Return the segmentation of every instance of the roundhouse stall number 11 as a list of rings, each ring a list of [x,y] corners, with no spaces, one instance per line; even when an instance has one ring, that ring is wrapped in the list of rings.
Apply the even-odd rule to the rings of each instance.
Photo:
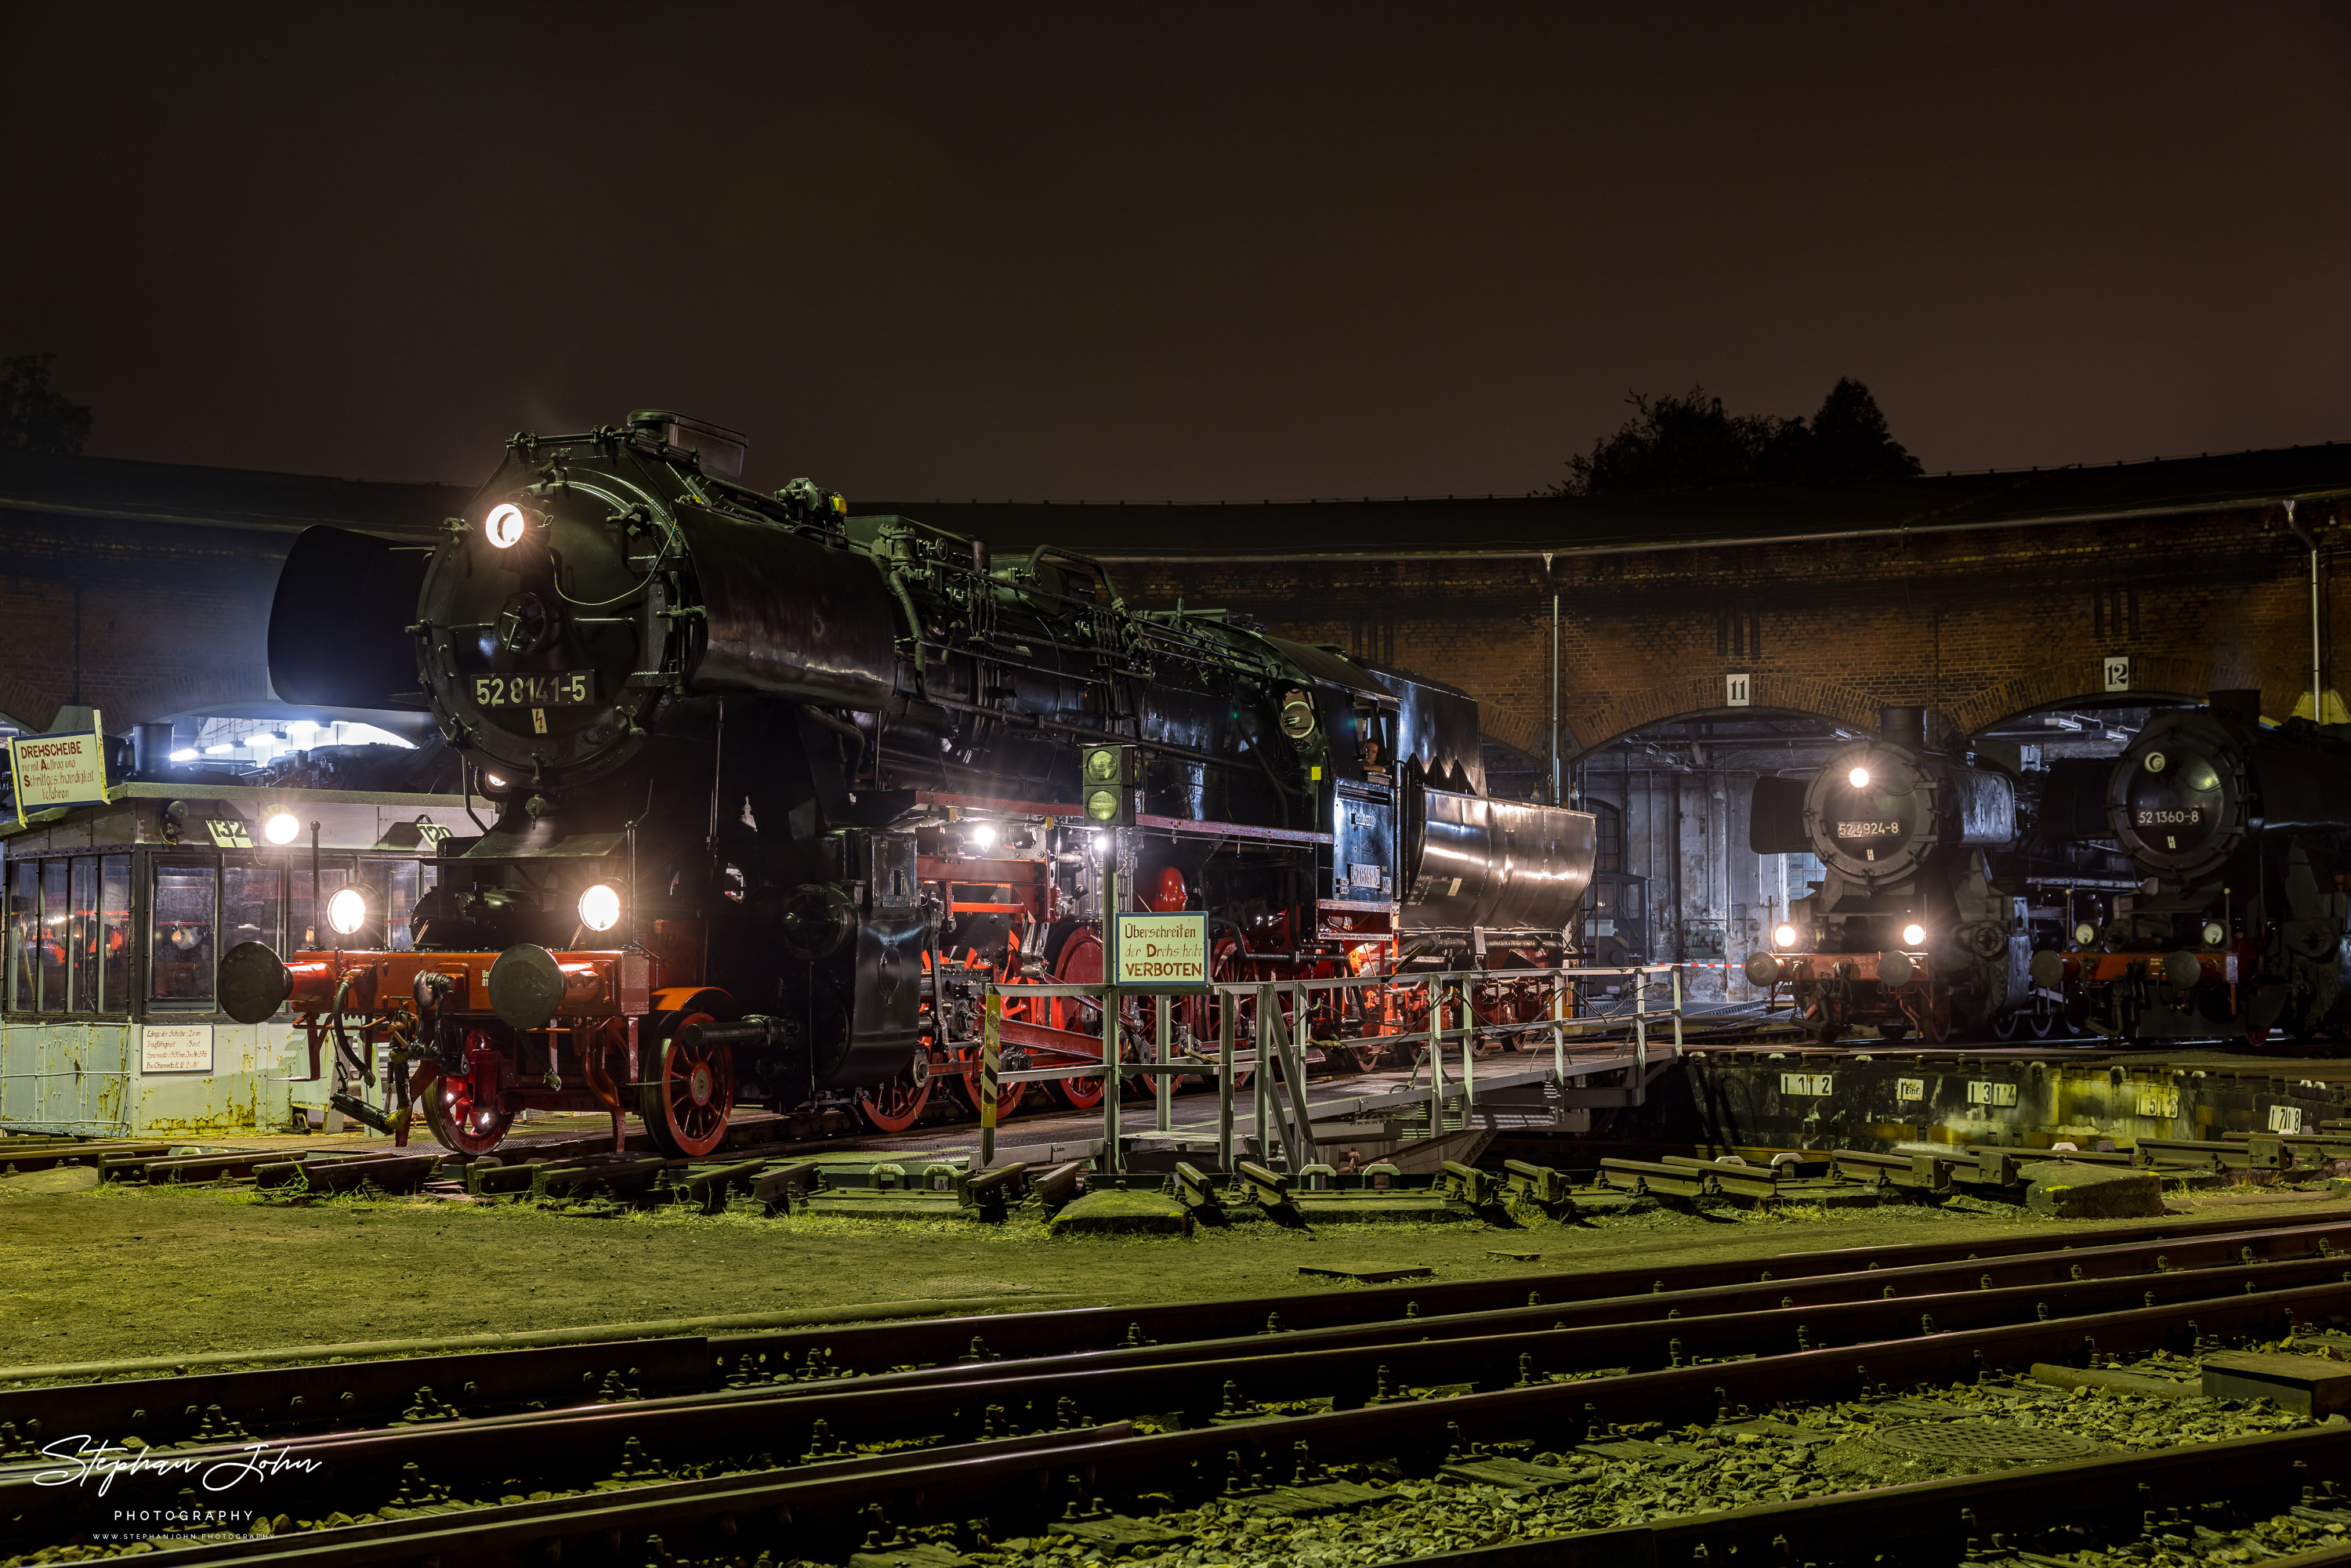
[[[595,701],[593,672],[552,673],[480,675],[473,676],[473,694],[475,704],[482,707],[555,707],[585,706]]]

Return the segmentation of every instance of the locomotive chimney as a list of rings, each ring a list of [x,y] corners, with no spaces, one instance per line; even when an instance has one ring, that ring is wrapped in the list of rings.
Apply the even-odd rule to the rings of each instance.
[[[1923,749],[1926,744],[1926,708],[1917,706],[1881,707],[1879,716],[1880,737],[1886,742]]]
[[[2259,688],[2228,688],[2212,690],[2208,695],[2209,706],[2211,711],[2241,718],[2250,722],[2259,722],[2262,694]]]

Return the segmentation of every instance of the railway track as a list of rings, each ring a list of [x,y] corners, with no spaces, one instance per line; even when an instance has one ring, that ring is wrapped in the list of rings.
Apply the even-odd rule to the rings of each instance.
[[[164,1547],[166,1562],[664,1561],[845,1560],[862,1551],[905,1561],[860,1568],[942,1568],[1007,1538],[1165,1548],[1211,1518],[1398,1517],[1404,1541],[1416,1513],[1590,1491],[1593,1465],[1682,1470],[1707,1448],[1808,1445],[1751,1426],[1749,1414],[1846,1402],[1901,1414],[1900,1390],[1960,1385],[1969,1402],[2037,1364],[2085,1366],[2100,1355],[2168,1356],[2220,1341],[2287,1336],[2351,1313],[2351,1223],[2255,1226],[2207,1221],[2091,1235],[2059,1249],[2036,1237],[1708,1265],[1132,1309],[1100,1309],[234,1373],[0,1391],[13,1457],[0,1471],[0,1552],[98,1547],[120,1523],[224,1506],[240,1537]],[[75,1437],[134,1435],[142,1462],[73,1483]],[[2302,1463],[2351,1467],[2351,1428],[2338,1438]],[[1696,1434],[1645,1456],[1624,1432]]]

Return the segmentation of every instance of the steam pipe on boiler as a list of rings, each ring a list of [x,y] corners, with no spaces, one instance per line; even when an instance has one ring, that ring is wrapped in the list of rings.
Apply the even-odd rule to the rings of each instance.
[[[2286,526],[2309,549],[2310,611],[2311,614],[2311,689],[2314,724],[2325,723],[2321,655],[2321,599],[2319,547],[2314,532],[2296,519],[2296,501],[2289,499],[2284,502]]]

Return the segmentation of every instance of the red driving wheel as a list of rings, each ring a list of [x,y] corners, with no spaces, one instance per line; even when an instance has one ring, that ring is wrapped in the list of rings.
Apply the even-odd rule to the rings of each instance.
[[[952,1069],[958,1095],[976,1115],[981,1102],[981,1050],[977,1045],[955,1050]],[[999,1122],[1010,1117],[1019,1106],[1029,1085],[1025,1082],[998,1082],[997,1100],[997,1115]],[[1006,1051],[1002,1066],[1008,1070],[1021,1061],[1013,1051]]]
[[[920,1118],[931,1092],[932,1078],[927,1046],[917,1047],[906,1070],[890,1081],[857,1091],[857,1109],[868,1123],[883,1133],[904,1132]]]
[[[1067,936],[1054,967],[1058,983],[1075,985],[1099,985],[1104,975],[1103,948],[1100,936],[1091,930],[1080,929]],[[1100,1034],[1102,1017],[1098,1004],[1081,998],[1051,998],[1053,1027],[1074,1032]],[[1061,1080],[1054,1086],[1070,1108],[1081,1111],[1095,1109],[1101,1105],[1105,1080],[1098,1075]]]
[[[515,1111],[504,1105],[501,1086],[504,1061],[481,1030],[469,1030],[466,1039],[467,1071],[461,1076],[442,1072],[427,1087],[423,1100],[426,1121],[436,1140],[452,1151],[470,1155],[488,1154],[500,1144],[515,1118]]]
[[[730,1047],[684,1044],[679,1038],[689,1025],[717,1021],[705,1012],[686,1012],[677,1017],[659,1049],[658,1059],[640,1090],[640,1113],[655,1145],[672,1158],[702,1156],[716,1149],[723,1139],[734,1100]]]

